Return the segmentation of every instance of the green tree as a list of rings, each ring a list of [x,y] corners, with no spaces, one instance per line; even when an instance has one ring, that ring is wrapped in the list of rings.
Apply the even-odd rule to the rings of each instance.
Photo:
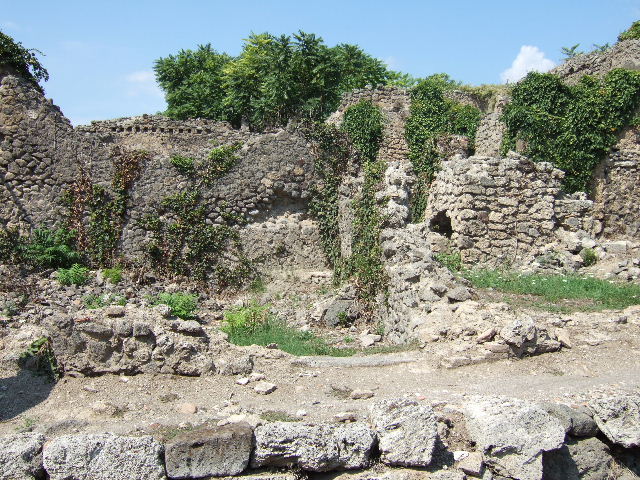
[[[165,92],[168,106],[166,114],[174,118],[182,119],[200,117],[218,119],[223,118],[223,106],[224,92],[222,87],[224,66],[232,60],[230,56],[216,52],[210,45],[201,45],[195,50],[182,50],[177,54],[156,60],[154,67],[158,83]]]
[[[42,55],[42,52],[35,49],[28,49],[22,46],[21,42],[16,42],[13,38],[0,31],[0,67],[8,68],[29,81],[42,90],[39,84],[40,81],[47,81],[49,77],[47,70],[41,65],[37,58],[36,54]]]

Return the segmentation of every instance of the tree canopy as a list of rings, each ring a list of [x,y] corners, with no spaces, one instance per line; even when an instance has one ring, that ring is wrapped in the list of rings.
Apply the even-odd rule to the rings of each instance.
[[[11,37],[0,31],[0,67],[8,67],[40,88],[38,83],[42,80],[47,81],[49,77],[47,70],[41,65],[36,56],[36,53],[42,54],[39,50],[24,48],[21,43],[16,41]]]
[[[183,50],[176,54],[156,60],[154,67],[159,84],[165,92],[168,105],[167,115],[180,119],[198,117],[229,121],[236,126],[245,123],[255,130],[284,125],[292,118],[323,119],[336,108],[343,92],[368,85],[375,86],[391,83],[408,83],[411,79],[388,69],[380,60],[374,58],[355,45],[345,44],[328,47],[320,37],[300,31],[293,35],[252,34],[245,40],[241,54],[235,58],[215,50],[210,45],[201,45],[195,50]]]

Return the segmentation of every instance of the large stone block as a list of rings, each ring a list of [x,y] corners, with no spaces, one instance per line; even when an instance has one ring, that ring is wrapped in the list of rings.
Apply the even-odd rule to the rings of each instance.
[[[280,422],[276,422],[255,428],[255,450],[251,463],[252,467],[275,467],[296,466],[304,470],[319,472],[335,470],[365,468],[369,463],[370,455],[376,439],[371,429],[362,423],[353,423],[344,425],[330,424],[318,424],[320,425]]]
[[[437,422],[433,411],[430,406],[421,405],[414,401],[406,399],[391,399],[377,402],[370,407],[370,419],[379,438],[379,447],[382,462],[389,465],[420,467],[426,467],[431,463],[437,439]]]
[[[246,424],[235,424],[213,429],[202,430],[188,433],[177,438],[166,445],[165,456],[165,463],[168,477],[174,479],[201,478],[211,476],[219,476],[236,475],[242,472],[248,465],[251,453],[253,430]]]
[[[40,478],[43,472],[42,461],[42,448],[45,439],[43,435],[35,433],[23,433],[4,436],[0,437],[0,480],[32,480],[36,478]]]
[[[622,445],[623,447],[628,448],[640,446],[640,396],[624,395],[607,397],[590,402],[589,406],[594,414],[594,419],[600,429],[611,442]]]
[[[163,447],[150,436],[135,437],[117,436],[113,434],[86,434],[82,435],[65,435],[57,438],[45,444],[43,452],[44,467],[49,476],[50,480],[131,480],[135,479],[154,480],[162,480],[166,478],[164,464],[162,458]]]

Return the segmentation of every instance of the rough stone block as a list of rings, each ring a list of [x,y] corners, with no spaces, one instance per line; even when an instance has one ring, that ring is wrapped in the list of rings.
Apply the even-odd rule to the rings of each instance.
[[[43,435],[36,433],[23,433],[19,434],[8,435],[0,437],[0,480],[32,480],[36,478],[40,478],[43,472],[42,461],[42,448],[45,439]]]

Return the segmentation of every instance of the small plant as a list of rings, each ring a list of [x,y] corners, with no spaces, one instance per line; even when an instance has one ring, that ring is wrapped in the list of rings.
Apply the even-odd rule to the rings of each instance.
[[[291,415],[283,411],[277,410],[269,410],[260,414],[260,418],[266,422],[296,422],[301,421],[301,418],[297,416]]]
[[[580,252],[580,256],[582,257],[584,264],[585,268],[593,265],[599,260],[596,253],[593,249],[589,248],[585,248]]]
[[[355,341],[353,337],[349,336],[345,336],[343,340],[344,343],[349,344],[353,343]]]
[[[260,277],[255,277],[257,278],[253,279],[249,286],[249,289],[251,293],[257,294],[266,292],[266,286],[263,279]]]
[[[111,305],[118,305],[122,306],[126,305],[126,300],[123,296],[115,294],[108,293],[103,295],[96,295],[94,294],[88,295],[83,298],[83,302],[88,309],[96,309]]]
[[[565,57],[565,58],[569,59],[579,56],[577,55],[581,55],[585,52],[578,50],[580,44],[576,44],[570,47],[562,47],[561,52]]]
[[[47,229],[35,229],[31,235],[21,248],[22,258],[28,263],[39,268],[67,268],[81,261],[81,255],[71,247],[75,240],[75,232],[64,229],[51,230]]]
[[[80,286],[86,284],[89,278],[89,269],[78,264],[73,264],[70,268],[66,269],[62,268],[58,270],[57,275],[58,280],[60,284],[67,286],[72,285]]]
[[[462,264],[461,253],[458,251],[453,251],[451,252],[447,252],[435,254],[434,256],[437,261],[452,272],[459,272],[462,268]]]
[[[170,160],[171,164],[181,173],[185,175],[192,175],[196,171],[195,164],[195,160],[192,158],[179,155],[173,155]]]
[[[210,184],[215,180],[225,175],[236,163],[239,159],[237,153],[241,147],[241,143],[235,143],[230,145],[224,145],[213,148],[209,153],[206,160],[202,165],[202,170],[203,180],[205,184]]]
[[[113,268],[107,268],[102,270],[102,274],[105,280],[114,285],[119,283],[122,279],[122,268],[115,267]]]
[[[15,427],[15,430],[19,433],[24,433],[33,431],[33,430],[36,425],[38,421],[37,419],[30,417],[23,417],[21,425]]]
[[[20,355],[19,361],[22,366],[33,370],[48,377],[54,381],[60,377],[60,371],[53,351],[51,339],[47,337],[41,337],[30,344],[27,350]]]
[[[618,37],[618,41],[623,41],[633,39],[640,39],[640,21],[635,21],[625,32],[621,33]]]
[[[155,305],[163,304],[169,306],[171,310],[171,314],[182,319],[191,319],[195,318],[194,312],[197,309],[198,299],[197,295],[179,292],[173,293],[168,293],[161,293],[151,302]]]
[[[338,325],[341,326],[348,326],[350,322],[349,321],[349,317],[346,311],[339,311],[337,315]]]

